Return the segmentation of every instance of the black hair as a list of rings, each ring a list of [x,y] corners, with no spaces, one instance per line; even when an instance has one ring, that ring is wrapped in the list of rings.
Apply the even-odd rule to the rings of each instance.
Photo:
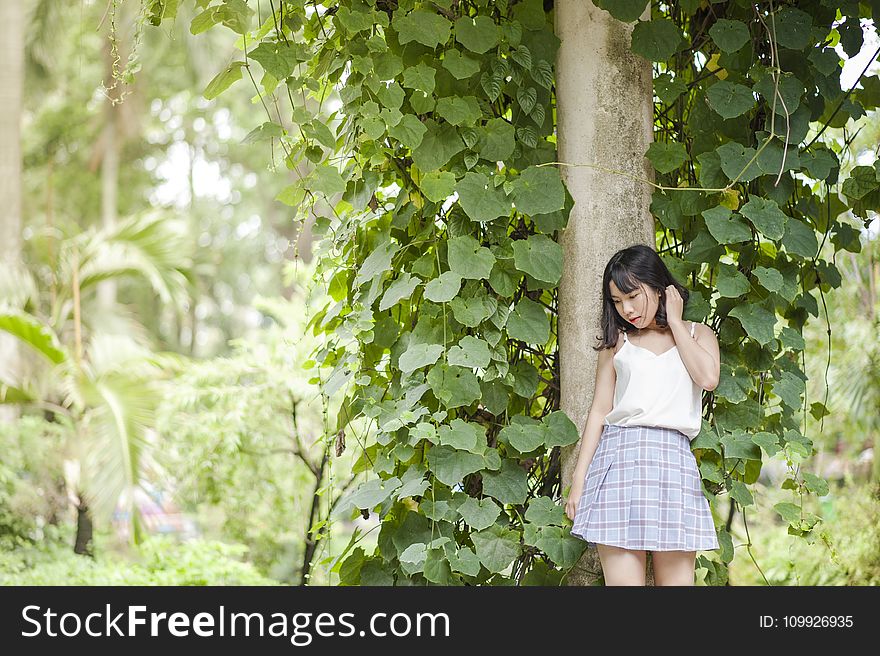
[[[665,291],[667,286],[674,285],[679,292],[686,308],[689,295],[688,290],[673,277],[664,263],[655,250],[646,245],[637,244],[616,252],[610,259],[605,268],[602,284],[602,306],[601,325],[602,335],[595,338],[602,343],[593,347],[596,351],[616,346],[620,330],[628,331],[635,330],[634,326],[620,316],[616,310],[610,292],[609,285],[612,280],[621,292],[629,293],[637,289],[641,282],[659,293],[656,321],[657,325],[664,327],[668,325],[666,317],[665,302]]]

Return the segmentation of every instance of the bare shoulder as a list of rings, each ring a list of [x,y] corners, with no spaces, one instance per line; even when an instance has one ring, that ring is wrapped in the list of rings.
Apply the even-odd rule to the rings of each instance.
[[[707,345],[711,344],[718,345],[717,336],[710,326],[697,322],[692,322],[695,324],[694,329],[694,338],[700,343]]]

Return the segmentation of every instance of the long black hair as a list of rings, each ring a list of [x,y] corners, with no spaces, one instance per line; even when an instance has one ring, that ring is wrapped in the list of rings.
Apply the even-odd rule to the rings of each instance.
[[[595,338],[602,343],[593,347],[596,351],[616,346],[620,330],[628,331],[637,329],[617,313],[610,292],[609,283],[613,280],[618,289],[625,294],[634,291],[642,283],[660,293],[656,315],[656,324],[662,327],[667,327],[665,290],[667,286],[674,285],[679,292],[686,308],[689,295],[688,290],[674,278],[655,250],[646,245],[637,244],[616,252],[610,259],[604,270],[602,285],[602,308],[601,323],[602,335]]]

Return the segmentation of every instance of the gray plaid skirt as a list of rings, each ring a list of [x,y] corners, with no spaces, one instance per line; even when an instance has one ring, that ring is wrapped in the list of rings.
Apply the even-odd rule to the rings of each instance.
[[[571,533],[591,545],[604,544],[637,550],[660,551],[680,550],[685,551],[712,550],[720,548],[709,503],[703,492],[701,479],[688,436],[677,430],[659,427],[610,425],[606,424],[596,451],[587,472]]]

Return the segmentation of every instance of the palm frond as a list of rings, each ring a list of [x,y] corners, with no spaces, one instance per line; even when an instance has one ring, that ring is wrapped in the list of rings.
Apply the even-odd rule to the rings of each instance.
[[[86,294],[104,280],[132,277],[145,280],[163,302],[180,306],[186,298],[192,259],[193,246],[182,223],[160,212],[153,212],[125,218],[112,227],[86,231],[63,243],[61,248],[62,280],[73,280],[73,268],[77,267],[81,293]]]

